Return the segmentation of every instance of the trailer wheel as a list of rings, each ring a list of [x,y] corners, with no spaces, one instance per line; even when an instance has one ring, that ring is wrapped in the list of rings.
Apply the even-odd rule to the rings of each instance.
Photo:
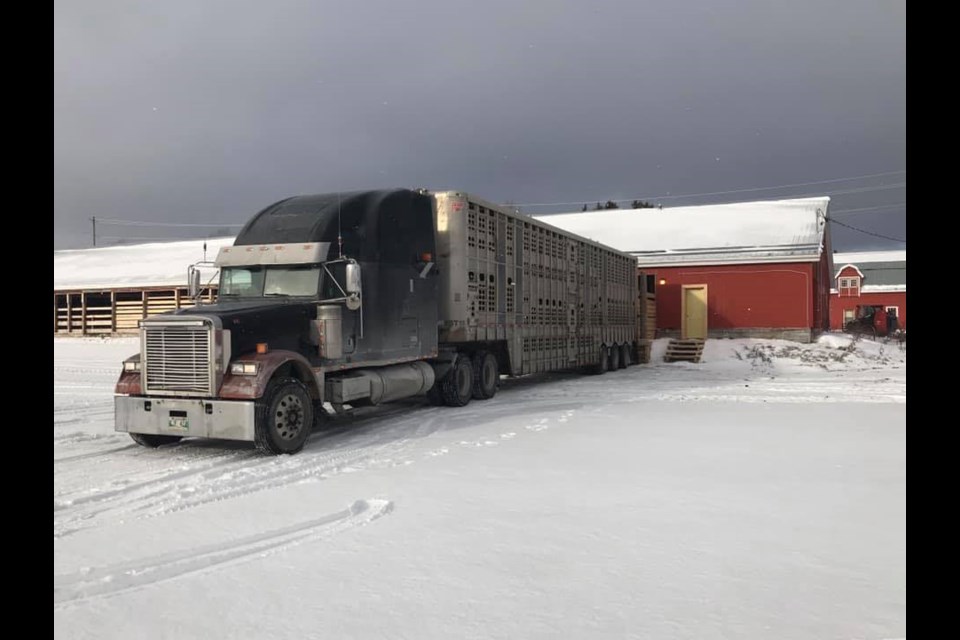
[[[149,434],[129,433],[130,437],[139,445],[150,448],[156,448],[168,444],[173,444],[179,442],[183,437],[181,436]]]
[[[599,375],[605,373],[609,368],[609,350],[605,347],[600,347],[600,355],[598,363],[594,366],[592,370],[595,375]]]
[[[609,369],[612,371],[622,368],[620,356],[620,347],[616,345],[613,345],[610,350],[610,360]]]
[[[499,370],[497,360],[493,353],[484,351],[480,351],[474,355],[472,359],[473,373],[473,382],[472,397],[479,400],[492,398],[496,393],[499,380]]]
[[[630,367],[633,363],[632,358],[631,348],[629,344],[625,344],[620,346],[620,360],[622,368]]]
[[[310,434],[314,418],[313,403],[305,386],[301,381],[291,378],[278,378],[270,382],[263,397],[255,403],[255,443],[257,448],[265,453],[276,454],[291,454],[301,450]]]
[[[444,401],[447,406],[462,407],[469,403],[472,397],[473,385],[473,369],[470,359],[464,355],[460,355],[450,371],[444,379],[441,385],[441,390]]]

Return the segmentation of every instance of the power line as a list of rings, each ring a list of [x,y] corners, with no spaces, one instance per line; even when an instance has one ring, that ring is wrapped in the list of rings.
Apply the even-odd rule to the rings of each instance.
[[[833,223],[850,229],[862,233],[873,236],[906,244],[906,240],[895,238],[861,229],[835,220],[831,218],[827,218],[827,220]]]
[[[906,170],[897,171],[818,181],[733,190],[688,194],[649,196],[617,200],[613,202],[629,202],[636,200],[654,199],[658,200],[684,198],[741,193],[770,190],[802,186],[808,186],[887,176],[906,173]],[[602,198],[573,202],[535,203],[521,203],[511,205],[516,207],[525,206],[529,207],[538,206],[558,206],[588,204],[598,201],[607,201]]]
[[[97,237],[103,239],[126,240],[150,240],[163,241],[167,240],[188,241],[200,241],[209,240],[212,238],[202,237],[177,237],[137,236],[122,236],[100,235]]]
[[[907,183],[905,182],[901,182],[888,185],[883,185],[872,187],[853,188],[844,190],[829,191],[818,195],[825,195],[829,196],[850,194],[893,189],[905,188]]]
[[[227,228],[238,228],[244,226],[243,224],[209,223],[182,223],[160,222],[155,222],[115,219],[97,218],[97,222],[115,225],[138,226],[153,226],[176,227],[204,227]]]
[[[865,187],[831,191],[822,191],[807,193],[792,194],[790,195],[784,194],[776,197],[781,199],[788,198],[794,198],[843,195],[903,188],[906,188],[906,182],[895,183],[895,184],[872,187]],[[561,215],[571,212],[545,212],[537,215],[549,216],[552,215]],[[692,205],[688,206],[707,206],[723,204],[725,203],[708,203],[710,204]],[[629,202],[632,200],[617,200],[613,202]],[[590,201],[575,204],[590,204]],[[518,207],[521,205],[510,205]]]
[[[835,215],[839,214],[844,215],[854,213],[858,213],[870,211],[876,211],[888,209],[895,209],[906,206],[906,202],[870,207],[866,207],[853,209],[849,209],[830,211],[831,215]]]

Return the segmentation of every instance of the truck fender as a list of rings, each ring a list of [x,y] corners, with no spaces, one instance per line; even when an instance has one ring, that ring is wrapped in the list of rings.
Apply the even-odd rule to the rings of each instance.
[[[115,387],[115,394],[122,395],[141,395],[141,375],[139,371],[123,371]]]
[[[231,375],[228,368],[217,396],[223,399],[257,399],[263,396],[267,386],[279,369],[289,365],[289,376],[301,380],[306,386],[312,398],[316,400],[322,397],[316,374],[307,359],[299,353],[285,350],[274,350],[263,354],[251,353],[235,358],[231,362],[255,362],[259,364],[256,375]]]

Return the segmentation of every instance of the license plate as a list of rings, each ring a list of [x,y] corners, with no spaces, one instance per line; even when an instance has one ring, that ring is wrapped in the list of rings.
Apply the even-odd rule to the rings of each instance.
[[[189,430],[189,419],[182,417],[169,417],[168,427],[172,429],[183,430]]]

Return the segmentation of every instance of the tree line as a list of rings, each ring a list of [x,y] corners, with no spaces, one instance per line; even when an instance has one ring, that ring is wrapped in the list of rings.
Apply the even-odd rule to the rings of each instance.
[[[609,200],[605,203],[597,202],[593,209],[594,211],[605,210],[618,209],[620,208],[616,201]],[[632,200],[630,208],[632,209],[655,208],[655,205],[647,201],[637,200]],[[584,204],[581,211],[585,212],[589,210],[588,205]]]

